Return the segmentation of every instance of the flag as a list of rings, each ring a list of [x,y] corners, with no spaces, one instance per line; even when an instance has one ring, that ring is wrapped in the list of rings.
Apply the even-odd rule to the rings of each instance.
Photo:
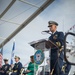
[[[14,40],[13,44],[11,56],[11,64],[13,64],[14,54],[15,46],[15,42]]]
[[[0,69],[2,67],[2,63],[3,55],[3,47],[0,52]]]

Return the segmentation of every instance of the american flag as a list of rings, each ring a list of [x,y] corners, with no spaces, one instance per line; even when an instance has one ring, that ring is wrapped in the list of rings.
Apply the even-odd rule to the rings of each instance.
[[[2,56],[3,52],[3,48],[2,47],[0,54],[0,69],[2,66],[3,54]]]
[[[14,54],[15,46],[15,42],[14,40],[13,44],[11,56],[11,63],[9,64],[13,64]]]

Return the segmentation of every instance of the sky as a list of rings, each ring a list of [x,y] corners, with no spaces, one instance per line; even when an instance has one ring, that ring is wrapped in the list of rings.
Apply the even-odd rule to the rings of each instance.
[[[15,45],[16,43],[15,48],[15,55],[20,56],[21,60],[20,60],[23,64],[23,65],[30,61],[30,56],[34,54],[35,53],[35,49],[30,46],[29,43],[33,41],[37,41],[36,40],[48,38],[50,35],[51,34],[47,34],[43,35],[41,32],[45,30],[48,30],[48,21],[52,20],[58,22],[59,25],[57,30],[59,31],[63,31],[64,33],[68,31],[70,27],[71,28],[74,24],[75,26],[75,0],[56,0],[50,5],[40,14],[31,22],[24,28],[14,37],[3,47],[3,58],[8,58],[9,60],[9,62],[10,64],[11,54],[13,43],[14,38],[15,40]],[[10,21],[20,24],[21,24],[34,12],[36,12],[34,11],[38,9],[38,8],[30,6],[24,3],[17,1],[1,19],[8,20],[10,19]],[[0,37],[7,38],[15,29],[16,31],[16,27],[17,29],[19,25],[14,24],[6,22],[0,20]],[[10,2],[10,0],[0,0],[0,15],[5,8]],[[37,0],[39,1],[35,0],[26,0],[24,1],[29,1],[29,2],[37,4],[38,2],[38,7],[47,0]],[[47,51],[45,55],[47,57],[49,57],[49,53]],[[21,14],[17,16],[16,15],[22,12],[25,12]],[[4,39],[0,39],[0,44],[3,40]],[[41,1],[43,2],[40,2]],[[14,17],[15,16],[17,17]]]

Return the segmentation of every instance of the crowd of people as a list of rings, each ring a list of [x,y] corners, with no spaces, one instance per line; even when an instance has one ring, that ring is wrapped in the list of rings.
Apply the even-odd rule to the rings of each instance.
[[[64,44],[64,33],[62,32],[57,31],[57,29],[58,23],[54,21],[50,21],[49,20],[48,25],[50,32],[52,32],[52,33],[49,38],[49,39],[46,43],[46,48],[50,49],[48,48],[50,48],[51,52],[50,54],[50,58],[51,59],[47,60],[47,65],[45,66],[45,70],[44,75],[68,75],[71,68],[71,65],[69,63],[65,62],[64,61],[64,56],[63,52],[64,48],[63,50]],[[21,62],[20,61],[20,57],[16,56],[15,56],[14,60],[15,58],[15,64],[13,65],[14,64],[10,65],[8,63],[8,59],[4,59],[5,66],[4,64],[2,67],[1,69],[0,67],[0,75],[9,75],[10,72],[10,75],[20,75],[21,74],[21,70],[23,67]],[[30,56],[30,64],[29,62],[27,70],[22,74],[25,75],[36,75],[36,71],[38,71],[38,66],[39,65],[35,64],[34,60],[34,56],[32,56],[34,55]],[[41,70],[40,75],[43,75],[43,68],[42,71]],[[38,73],[37,75],[39,75]]]
[[[0,68],[0,75],[21,75],[21,69],[22,71],[23,66],[21,62],[20,61],[20,57],[16,56],[15,56],[14,60],[15,58],[15,63],[10,65],[9,66],[8,59],[4,59],[4,66],[3,64],[2,68]],[[34,58],[33,54],[31,57],[30,55],[30,63],[28,65],[27,69],[22,75],[34,75],[35,71],[34,73],[34,67],[36,70],[37,72],[38,67],[39,66],[34,63],[34,59],[33,56]],[[35,64],[35,67],[34,66]]]

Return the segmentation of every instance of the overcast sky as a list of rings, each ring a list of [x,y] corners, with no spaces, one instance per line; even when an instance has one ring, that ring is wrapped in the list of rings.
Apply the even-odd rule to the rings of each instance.
[[[5,58],[9,58],[9,62],[10,62],[11,54],[13,43],[13,39],[15,39],[15,45],[16,43],[15,50],[15,55],[17,55],[21,57],[21,62],[24,64],[26,64],[29,60],[30,55],[33,55],[35,51],[34,50],[29,44],[29,42],[35,41],[41,39],[47,38],[51,35],[47,34],[45,35],[41,34],[41,31],[46,30],[48,30],[48,21],[52,20],[58,22],[59,26],[58,27],[58,31],[60,31],[67,32],[71,26],[72,27],[74,24],[75,26],[75,0],[56,0],[50,5],[39,15],[30,23],[22,30],[10,41],[3,47],[3,57]],[[12,19],[11,20],[9,21],[17,22],[15,23],[22,24],[28,17],[29,16],[37,9],[37,8],[29,6],[24,3],[22,3],[18,1],[10,8],[10,10],[1,18],[7,20]],[[1,21],[0,19],[0,37],[6,38],[19,26],[11,23],[6,22],[4,24],[3,22],[5,21]],[[8,4],[9,2],[10,4],[10,0],[0,0],[0,12],[1,14],[4,9]],[[11,19],[11,18],[24,11],[25,10],[28,9],[30,10],[26,12],[20,15],[19,15],[16,17],[15,18]],[[43,0],[38,0],[38,1],[32,0],[32,3],[39,3],[37,2],[41,1]],[[4,40],[0,39],[0,43]],[[47,57],[48,55],[48,51],[46,55]],[[38,6],[42,4],[43,2],[38,5]],[[29,1],[31,0],[27,0],[25,1]]]

